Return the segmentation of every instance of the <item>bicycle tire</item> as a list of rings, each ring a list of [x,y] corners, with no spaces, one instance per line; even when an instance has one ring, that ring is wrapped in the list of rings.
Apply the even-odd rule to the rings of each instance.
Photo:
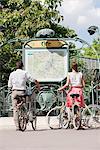
[[[77,130],[80,129],[81,125],[81,112],[79,106],[75,105],[74,105],[72,109],[73,111],[73,120],[72,120],[74,128],[75,129]]]
[[[33,120],[29,122],[31,122],[31,125],[33,130],[36,130],[37,118],[36,116],[33,116]]]
[[[25,131],[27,126],[28,119],[27,118],[27,113],[23,105],[19,110],[18,118],[19,128],[21,131]]]
[[[46,116],[47,118],[47,122],[50,129],[61,129],[61,121],[60,112],[61,106],[56,106],[53,108],[48,112]]]
[[[82,117],[89,120],[91,118],[92,118],[94,122],[100,123],[100,107],[97,105],[91,105],[93,104],[89,105],[84,109],[83,109],[82,113]]]
[[[70,111],[69,113],[67,109],[65,109],[67,110],[63,109],[60,115],[61,115],[61,125],[63,129],[67,129],[69,127],[70,121]]]

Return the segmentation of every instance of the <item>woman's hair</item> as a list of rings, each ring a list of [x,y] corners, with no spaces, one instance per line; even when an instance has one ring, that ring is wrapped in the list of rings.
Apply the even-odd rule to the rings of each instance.
[[[78,64],[76,62],[72,62],[72,69],[74,69],[77,73],[78,71]]]
[[[23,67],[23,63],[20,59],[20,61],[16,62],[16,68],[18,69],[22,69]]]

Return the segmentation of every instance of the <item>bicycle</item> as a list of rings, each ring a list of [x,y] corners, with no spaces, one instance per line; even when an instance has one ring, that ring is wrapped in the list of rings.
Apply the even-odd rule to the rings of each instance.
[[[18,101],[17,100],[18,114],[18,118],[19,128],[21,131],[25,131],[27,126],[27,123],[30,122],[32,126],[32,129],[35,130],[36,130],[36,126],[37,118],[35,112],[36,107],[35,102],[36,104],[35,100],[32,101],[31,97],[32,95],[21,95],[23,96],[18,96],[16,97]],[[34,90],[32,93],[33,94]],[[30,101],[28,100],[31,99]]]
[[[87,106],[85,103],[85,107],[82,112],[82,117],[83,119],[85,123],[86,121],[86,123],[89,128],[89,121],[92,120],[96,123],[100,124],[100,105],[97,105],[99,104],[99,93],[98,96],[96,99],[98,99],[96,102],[95,99],[93,92],[94,92],[94,89],[99,87],[100,85],[100,83],[98,84],[94,86],[93,87],[93,83],[90,89],[91,94],[92,92],[92,97],[88,96],[89,97],[93,99],[89,99],[91,100],[89,101],[93,103]],[[96,103],[97,101],[97,104],[94,104]]]
[[[50,109],[47,114],[46,117],[48,125],[51,129],[58,129],[62,128],[61,125],[61,115],[60,115],[62,110],[64,109],[64,99],[66,95],[67,94],[59,92],[58,91],[53,89],[53,92],[57,91],[56,92],[55,98],[56,100],[58,105]],[[63,91],[65,92],[65,90]]]
[[[89,122],[90,124],[90,121],[94,122],[94,125],[96,122],[99,126],[100,124],[100,106],[99,106],[95,104],[91,104],[87,106],[85,103],[85,107],[82,112],[82,117],[83,123],[85,126],[90,127],[92,127],[92,125],[90,126]]]
[[[69,109],[69,112],[65,105],[64,103],[65,103],[62,99],[62,104],[61,106],[57,106],[51,109],[47,114],[48,124],[51,129],[54,129],[67,128],[71,125],[73,125],[75,129],[79,129],[81,125],[81,111],[79,106],[78,103],[77,104],[75,98],[79,97],[79,94],[72,94],[71,96],[73,99],[73,105],[71,109]],[[64,90],[63,89],[64,94],[63,92],[62,96],[65,95],[66,95],[66,91]],[[60,98],[59,96],[56,97]]]
[[[71,128],[73,128],[77,130],[81,128],[81,126],[90,127],[89,125],[89,121],[91,118],[95,121],[100,122],[100,107],[96,105],[91,105],[87,106],[86,103],[84,108],[79,107],[79,104],[75,102],[75,98],[79,97],[79,94],[72,94],[71,97],[73,98],[74,102],[72,106],[72,108],[68,109],[68,108],[66,109],[65,103],[64,99],[62,99],[62,103],[61,106],[56,106],[50,110],[47,114],[48,126],[52,129],[59,129],[63,128],[66,129],[70,127]],[[66,96],[66,92],[64,89],[63,91],[65,94]],[[62,95],[63,97],[63,94]],[[87,116],[88,115],[90,116]]]
[[[67,130],[68,127],[73,128],[74,126],[74,129],[78,130],[79,128],[80,130],[82,117],[81,114],[81,110],[83,109],[79,106],[79,102],[76,101],[79,96],[79,94],[74,93],[70,95],[72,98],[73,103],[71,108],[64,106],[65,107],[61,113],[60,116],[61,114],[61,124],[62,128],[66,128]]]

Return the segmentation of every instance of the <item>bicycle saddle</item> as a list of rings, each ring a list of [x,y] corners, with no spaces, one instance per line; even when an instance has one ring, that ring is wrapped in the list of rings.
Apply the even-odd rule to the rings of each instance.
[[[79,94],[73,94],[75,93],[69,95],[73,98],[76,97],[78,98],[79,96]]]
[[[28,95],[24,94],[26,95],[16,95],[16,97],[15,98],[17,99],[24,98]]]

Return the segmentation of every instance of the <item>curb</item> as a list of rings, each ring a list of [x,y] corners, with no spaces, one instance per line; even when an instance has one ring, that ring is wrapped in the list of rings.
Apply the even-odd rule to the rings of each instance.
[[[10,129],[15,129],[15,123],[14,125],[13,117],[1,117],[0,120],[0,130],[10,130],[8,129],[12,130]],[[43,116],[41,117],[37,117],[37,129],[50,129],[48,126],[46,119],[47,118]],[[27,129],[30,129],[31,128],[32,130],[31,125],[29,122],[27,125]]]

